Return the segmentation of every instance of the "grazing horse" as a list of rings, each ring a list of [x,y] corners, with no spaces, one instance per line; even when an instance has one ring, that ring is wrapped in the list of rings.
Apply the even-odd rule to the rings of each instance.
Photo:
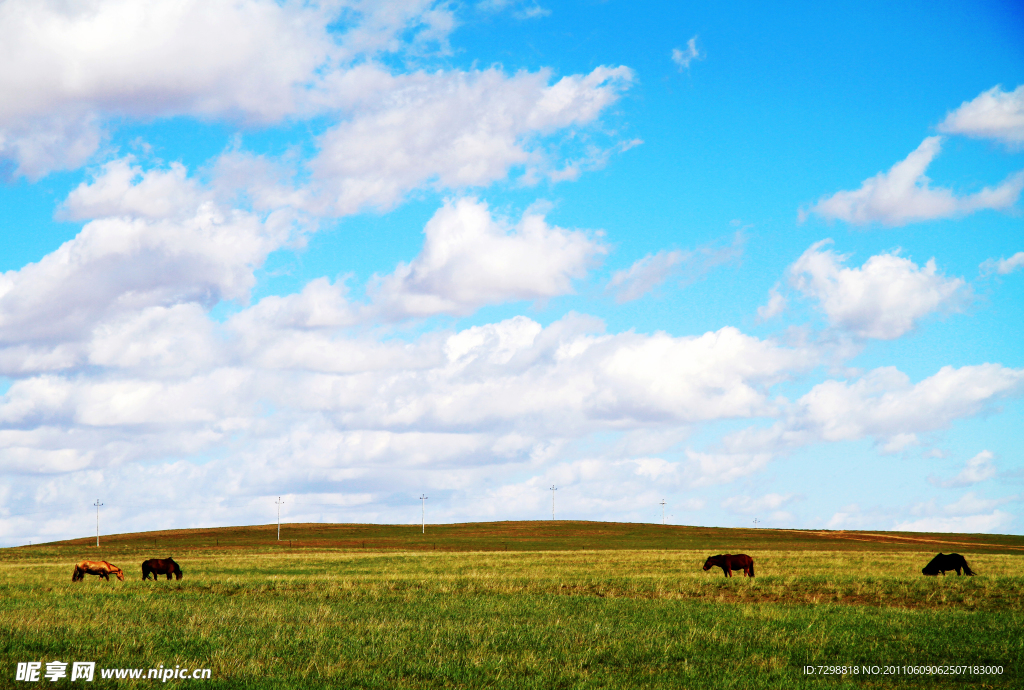
[[[970,568],[962,555],[953,553],[946,555],[939,552],[922,570],[923,574],[929,576],[935,576],[942,572],[944,576],[946,571],[956,571],[958,576],[961,575],[961,569],[966,575],[971,576],[975,574]]]
[[[182,572],[178,564],[171,558],[166,559],[151,559],[142,563],[142,568],[143,580],[147,580],[152,573],[154,580],[158,579],[157,575],[166,574],[167,580],[171,579],[173,573],[178,581],[182,579]]]
[[[704,572],[715,566],[721,567],[726,577],[732,577],[732,570],[738,570],[742,569],[746,576],[750,577],[754,577],[754,562],[752,558],[744,554],[725,554],[712,556],[707,559],[703,567]]]
[[[121,582],[125,579],[123,571],[119,568],[108,562],[104,561],[81,561],[76,565],[73,573],[72,582],[83,581],[86,574],[97,575],[109,581],[109,575],[113,573]]]

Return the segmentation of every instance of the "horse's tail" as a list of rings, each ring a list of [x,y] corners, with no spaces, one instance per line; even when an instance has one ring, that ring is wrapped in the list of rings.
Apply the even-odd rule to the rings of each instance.
[[[78,581],[79,575],[79,569],[77,565],[76,565],[74,569],[72,578],[72,582],[74,582]]]
[[[754,566],[754,562],[755,561],[751,560],[750,565],[750,576],[753,577],[755,576]]]

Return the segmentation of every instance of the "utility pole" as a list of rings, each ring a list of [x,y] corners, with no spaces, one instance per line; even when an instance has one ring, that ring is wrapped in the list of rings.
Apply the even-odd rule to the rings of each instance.
[[[753,521],[755,529],[757,528],[757,525],[760,521],[756,518],[755,517]]]
[[[666,502],[664,498],[660,503],[662,507],[662,522],[664,526],[665,524],[665,506]]]
[[[421,532],[425,535],[425,501],[429,498],[422,493],[420,497],[421,503]]]
[[[98,498],[95,503],[97,513],[96,524],[96,546],[99,547],[99,507],[103,505]]]
[[[557,489],[557,487],[553,485],[549,488],[552,492],[552,521],[555,517],[555,492]]]
[[[280,507],[282,503],[283,503],[280,496],[276,502],[278,509],[278,523],[277,540],[280,541]]]

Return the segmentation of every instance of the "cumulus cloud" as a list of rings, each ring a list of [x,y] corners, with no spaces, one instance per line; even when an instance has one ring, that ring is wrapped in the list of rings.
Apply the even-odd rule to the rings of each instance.
[[[707,454],[709,458],[725,458],[722,467],[731,468],[724,477],[731,479],[748,474],[765,465],[775,456],[815,443],[872,439],[883,453],[894,453],[918,443],[920,434],[947,428],[956,420],[973,417],[991,408],[1000,399],[1020,395],[1024,389],[1024,369],[1011,369],[998,364],[984,364],[958,368],[944,367],[935,374],[915,384],[903,373],[892,367],[878,368],[852,381],[828,380],[816,385],[808,392],[779,412],[780,421],[767,428],[751,427],[724,436],[718,450]]]
[[[382,65],[381,56],[447,50],[447,37],[457,24],[449,4],[433,1],[324,3],[214,0],[208,2],[160,0],[95,0],[85,3],[11,1],[0,4],[0,87],[7,96],[0,105],[0,157],[13,162],[15,174],[37,179],[52,170],[77,168],[88,161],[101,144],[107,122],[119,118],[147,119],[186,116],[258,127],[323,116],[335,123],[319,138],[320,153],[310,168],[318,186],[317,210],[349,213],[364,206],[391,207],[409,190],[421,185],[450,186],[483,185],[503,177],[511,166],[523,166],[555,175],[559,173],[533,138],[590,122],[628,86],[633,74],[626,68],[599,67],[587,75],[569,75],[551,85],[548,71],[507,76],[497,69],[394,74]]]
[[[933,375],[915,384],[904,374],[893,367],[878,368],[852,382],[830,380],[817,385],[798,400],[789,414],[786,433],[795,439],[803,436],[826,441],[854,440],[871,436],[893,451],[916,440],[917,434],[947,427],[955,420],[974,416],[1000,398],[1019,394],[1024,386],[1024,370],[1011,369],[998,364],[984,364],[957,368],[946,366]]]
[[[1024,185],[1024,171],[1014,173],[996,187],[987,187],[973,194],[958,196],[949,188],[932,188],[925,172],[941,148],[942,137],[927,137],[916,150],[889,170],[864,181],[860,189],[853,191],[841,191],[830,197],[824,197],[811,207],[800,211],[801,222],[811,213],[827,219],[837,219],[853,224],[878,223],[889,226],[901,226],[907,223],[962,216],[984,209],[1005,210],[1015,204]]]
[[[960,487],[969,486],[995,477],[997,472],[995,465],[992,461],[994,456],[990,451],[984,450],[968,460],[963,469],[957,476],[950,480],[944,481],[938,481],[930,478],[930,481],[944,487]]]
[[[705,59],[706,54],[696,46],[697,35],[688,40],[685,49],[674,48],[671,53],[671,59],[678,67],[680,71],[688,69],[692,61]]]
[[[325,132],[318,140],[320,151],[309,165],[323,210],[346,215],[367,206],[390,209],[409,191],[425,184],[439,188],[460,188],[485,185],[505,177],[513,166],[525,166],[529,177],[550,164],[547,155],[533,141],[533,137],[592,122],[632,82],[633,74],[627,67],[597,67],[588,75],[567,76],[549,85],[550,71],[522,72],[509,76],[496,69],[471,72],[419,73],[386,79],[385,97],[363,105],[358,114]]]
[[[832,240],[823,240],[811,246],[790,268],[791,283],[803,294],[816,300],[832,326],[845,330],[860,338],[894,339],[910,331],[919,320],[938,309],[954,309],[966,291],[965,282],[958,278],[947,278],[938,273],[934,258],[921,267],[894,252],[872,256],[859,268],[849,268],[842,265],[848,257],[835,254],[828,246]]]
[[[421,317],[437,314],[468,314],[485,304],[553,297],[571,292],[573,279],[582,278],[595,259],[606,251],[604,246],[581,231],[570,231],[548,225],[541,216],[528,212],[514,228],[494,219],[485,203],[465,198],[446,202],[424,227],[425,240],[421,254],[408,264],[400,264],[392,274],[374,279],[368,289],[375,310],[391,318]]]
[[[1016,253],[1009,258],[993,259],[988,259],[980,265],[980,269],[983,274],[990,274],[995,273],[1001,275],[1006,275],[1024,266],[1024,251]]]
[[[338,49],[326,30],[331,14],[316,5],[264,0],[181,2],[166,0],[94,0],[85,3],[15,0],[0,5],[0,87],[6,95],[0,108],[0,154],[15,159],[20,173],[34,178],[53,170],[80,166],[99,144],[102,115],[154,117],[188,114],[212,117],[229,117],[256,122],[272,122],[307,108],[305,95],[321,68]]]
[[[102,333],[89,349],[100,374],[78,376],[38,375],[16,381],[0,401],[0,427],[12,429],[73,428],[82,432],[61,438],[65,449],[78,449],[67,470],[87,457],[101,466],[113,458],[99,439],[120,438],[116,457],[147,456],[190,444],[195,448],[214,447],[238,432],[271,439],[318,420],[335,436],[381,432],[399,436],[411,433],[456,434],[472,439],[473,464],[486,463],[479,444],[494,443],[492,454],[531,452],[537,446],[598,431],[684,425],[700,421],[767,414],[773,409],[766,387],[806,365],[806,355],[727,329],[693,338],[625,333],[612,336],[594,335],[592,322],[574,317],[544,328],[524,317],[462,331],[442,340],[428,333],[415,343],[381,343],[301,328],[265,328],[256,347],[231,337],[235,322],[196,348],[207,354],[189,363],[186,352],[201,335],[174,337],[175,320],[195,318],[188,306],[145,312],[144,317]],[[279,411],[272,419],[262,417],[264,405]],[[152,323],[158,315],[168,321],[162,329]]]
[[[955,111],[950,112],[937,129],[941,132],[979,138],[996,139],[1012,147],[1017,148],[1024,144],[1024,84],[1011,91],[1003,91],[1001,86],[997,85],[984,92],[971,101],[966,101]]]
[[[97,324],[138,313],[149,307],[193,303],[210,307],[222,300],[246,301],[255,280],[253,272],[273,250],[282,246],[294,235],[293,217],[282,211],[263,216],[224,207],[188,180],[181,165],[144,173],[125,159],[109,163],[94,181],[83,183],[69,195],[64,211],[70,218],[97,217],[84,225],[78,235],[36,263],[0,275],[0,350],[27,346],[57,349],[87,338]]]

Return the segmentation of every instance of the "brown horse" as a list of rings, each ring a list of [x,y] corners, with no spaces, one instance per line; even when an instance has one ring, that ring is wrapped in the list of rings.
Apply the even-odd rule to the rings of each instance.
[[[123,571],[119,568],[106,561],[81,561],[76,565],[73,573],[72,582],[84,580],[85,574],[97,575],[109,581],[109,575],[114,574],[121,582],[125,579]]]
[[[168,581],[174,573],[177,580],[181,580],[183,575],[179,565],[171,558],[165,559],[151,559],[142,563],[142,568],[143,580],[147,580],[152,573],[154,580],[158,579],[158,575],[166,574]]]
[[[754,577],[754,562],[752,558],[744,554],[725,554],[712,556],[707,559],[703,567],[704,572],[715,566],[721,567],[726,577],[731,577],[733,570],[741,570],[749,577]]]

